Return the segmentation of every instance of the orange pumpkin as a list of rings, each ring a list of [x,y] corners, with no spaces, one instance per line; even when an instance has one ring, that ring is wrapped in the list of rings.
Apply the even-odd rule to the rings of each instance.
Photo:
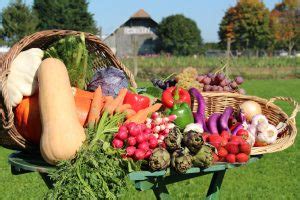
[[[26,140],[35,145],[39,145],[42,129],[40,115],[39,105],[38,98],[38,94],[34,94],[33,96],[28,97],[24,97],[20,104],[16,107],[14,111],[15,117],[15,125],[18,131]],[[76,89],[75,97],[75,103],[79,120],[81,125],[83,126],[85,125],[93,96],[93,92],[83,91],[85,90]]]

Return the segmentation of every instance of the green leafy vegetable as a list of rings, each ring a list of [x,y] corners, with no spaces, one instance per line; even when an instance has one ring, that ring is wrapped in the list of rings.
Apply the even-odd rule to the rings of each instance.
[[[58,166],[57,170],[50,174],[51,178],[55,183],[54,188],[47,193],[46,198],[51,199],[117,199],[128,185],[127,174],[129,173],[128,168],[132,168],[136,169],[136,166],[130,161],[121,159],[122,152],[111,147],[110,142],[112,138],[112,133],[117,132],[119,124],[123,122],[125,117],[124,114],[116,114],[110,117],[107,112],[104,112],[98,126],[92,129],[87,129],[87,140],[78,153],[75,159],[61,162]]]
[[[45,58],[51,57],[59,59],[63,61],[67,68],[72,86],[75,86],[81,89],[85,89],[87,83],[91,78],[93,73],[92,70],[92,58],[96,56],[90,53],[87,49],[85,41],[85,37],[83,33],[81,33],[80,37],[73,36],[69,36],[65,37],[54,43],[45,51]]]

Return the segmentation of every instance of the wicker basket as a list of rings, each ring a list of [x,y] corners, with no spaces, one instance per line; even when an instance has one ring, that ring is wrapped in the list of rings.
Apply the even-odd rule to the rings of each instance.
[[[75,35],[79,36],[81,32],[74,31],[68,30],[47,30],[45,31],[38,32],[24,38],[14,45],[10,50],[1,60],[1,66],[2,64],[0,75],[1,86],[0,109],[0,113],[2,118],[1,122],[0,139],[0,145],[7,148],[11,149],[24,150],[33,150],[36,148],[27,141],[19,134],[14,125],[14,114],[11,106],[8,100],[7,89],[6,84],[7,80],[7,76],[10,71],[10,65],[16,56],[22,51],[33,47],[44,49],[54,42],[65,36],[70,35]],[[134,77],[131,73],[115,56],[108,46],[103,43],[97,36],[85,32],[86,42],[89,51],[94,53],[98,56],[94,63],[95,68],[99,67],[114,66],[124,71],[133,87],[137,87],[134,78]]]
[[[281,128],[279,136],[275,143],[267,146],[261,147],[253,147],[251,151],[251,155],[254,155],[270,153],[281,151],[291,146],[294,142],[297,133],[296,124],[295,118],[300,109],[300,108],[297,102],[290,98],[280,97],[276,97],[269,100],[264,99],[254,96],[243,95],[235,93],[224,93],[204,92],[202,94],[204,98],[206,103],[206,107],[205,111],[207,117],[213,113],[218,112],[223,112],[227,106],[232,106],[236,110],[238,109],[240,104],[248,100],[252,100],[260,104],[263,113],[268,119],[270,123],[276,126],[280,125]],[[283,110],[273,103],[276,100],[281,100],[290,103],[295,107],[290,117],[286,114]],[[193,102],[193,110],[196,111],[197,107],[197,102]]]

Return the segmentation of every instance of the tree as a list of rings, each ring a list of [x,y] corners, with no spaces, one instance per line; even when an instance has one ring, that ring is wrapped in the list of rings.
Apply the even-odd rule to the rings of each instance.
[[[176,55],[188,55],[195,54],[199,53],[201,44],[202,44],[202,40],[199,29],[194,21],[182,15],[178,14],[176,15],[172,15],[165,18],[161,22],[158,27],[158,31],[157,33],[160,40],[161,49],[162,51]]]
[[[282,0],[284,1],[278,4],[277,4],[270,14],[270,26],[276,43],[283,46],[288,47],[288,50],[290,56],[294,47],[300,39],[300,10],[297,4],[297,0]]]
[[[35,0],[33,7],[37,13],[40,20],[39,27],[38,25],[39,30],[54,29],[65,29],[82,31],[89,32],[96,34],[99,32],[97,28],[92,14],[88,12],[88,4],[86,0]]]
[[[36,26],[37,28],[38,21],[37,17],[28,6],[20,0],[15,0],[17,1],[12,1],[7,7],[3,9],[1,15],[2,27],[0,30],[0,39],[2,44],[10,46],[11,45],[18,41],[25,36],[30,34],[36,31]]]
[[[220,43],[224,46],[230,40],[234,48],[243,50],[244,49],[253,49],[257,50],[267,47],[270,36],[269,21],[269,12],[263,3],[259,0],[239,0],[235,6],[228,9],[225,14],[220,24],[219,30],[218,35],[219,33]]]

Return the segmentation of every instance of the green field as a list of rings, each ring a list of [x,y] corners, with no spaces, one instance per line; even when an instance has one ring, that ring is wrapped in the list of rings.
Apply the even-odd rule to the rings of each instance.
[[[300,195],[299,191],[300,185],[300,138],[298,137],[292,147],[282,152],[266,155],[259,161],[248,166],[234,169],[228,170],[225,176],[221,191],[221,199],[300,199]],[[33,173],[17,176],[11,175],[9,166],[7,162],[7,157],[12,151],[0,148],[0,199],[41,199],[44,193],[47,189],[42,180],[37,173]],[[267,98],[275,96],[289,96],[300,102],[300,79],[291,79],[289,80],[248,80],[244,85],[249,94]],[[206,175],[206,176],[195,178],[168,186],[170,193],[177,199],[200,199],[204,197],[212,175]],[[131,186],[123,199],[154,199],[154,195],[151,191],[137,192]],[[284,103],[279,104],[287,113],[291,113],[291,107]],[[297,116],[297,128],[300,129],[300,115]]]
[[[232,58],[230,62],[229,69],[230,74],[235,76],[237,75],[241,75],[249,79],[294,79],[300,77],[300,58],[295,57],[291,58],[287,57],[239,57],[237,58]],[[165,77],[172,73],[179,73],[185,66],[198,68],[197,69],[199,73],[206,73],[220,67],[224,65],[225,61],[225,58],[217,57],[208,57],[200,56],[196,57],[190,56],[173,56],[169,57],[165,56],[160,56],[158,57],[138,57],[137,60],[138,71],[136,79],[141,80],[145,80],[153,77],[153,73],[154,74]],[[134,61],[132,58],[128,58],[121,61],[133,72]]]

